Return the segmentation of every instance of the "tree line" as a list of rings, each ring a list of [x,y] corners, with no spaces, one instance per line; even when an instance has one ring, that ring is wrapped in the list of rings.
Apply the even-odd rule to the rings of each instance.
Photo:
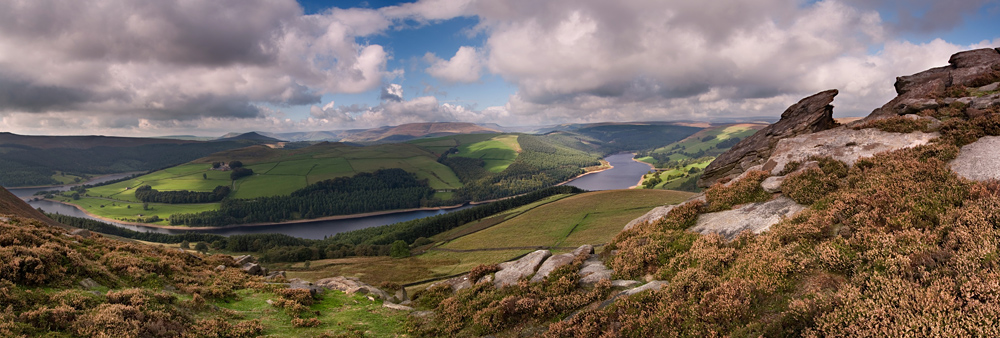
[[[434,190],[430,188],[426,180],[420,180],[413,174],[397,168],[377,170],[371,173],[360,173],[348,178],[343,177],[319,182],[298,190],[287,196],[274,196],[251,199],[223,199],[218,210],[189,214],[173,214],[168,219],[169,223],[174,225],[207,226],[220,226],[234,224],[277,222],[295,219],[308,219],[329,216],[362,213],[397,209],[418,208],[427,203]]]
[[[211,203],[221,201],[230,194],[231,190],[228,186],[218,186],[211,192],[198,192],[185,190],[175,191],[159,191],[153,188],[149,185],[145,185],[136,188],[134,193],[136,198],[142,202],[155,203],[180,204],[197,203]]]

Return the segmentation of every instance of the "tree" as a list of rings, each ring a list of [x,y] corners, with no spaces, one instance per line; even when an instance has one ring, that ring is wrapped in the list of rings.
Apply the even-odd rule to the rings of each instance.
[[[206,253],[208,249],[208,245],[204,242],[199,242],[195,245],[194,249],[204,254],[205,253]]]
[[[393,242],[390,248],[390,256],[394,258],[402,258],[409,257],[411,254],[409,248],[406,242],[402,240],[398,240]]]
[[[149,204],[147,203],[143,203],[143,210],[149,210]]]
[[[180,247],[180,248],[185,249],[190,249],[189,241],[185,240],[181,242]]]
[[[222,163],[220,162],[213,162],[212,164],[212,168],[215,169],[217,169],[221,167]]]
[[[236,160],[229,162],[229,167],[232,169],[243,167],[243,163],[240,161]]]
[[[207,173],[203,173],[203,179],[207,179]]]

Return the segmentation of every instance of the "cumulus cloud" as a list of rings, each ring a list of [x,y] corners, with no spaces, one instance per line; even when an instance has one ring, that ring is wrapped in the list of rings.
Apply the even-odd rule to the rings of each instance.
[[[403,89],[401,85],[397,84],[390,84],[382,88],[379,99],[385,101],[391,101],[398,102],[403,101]]]
[[[381,32],[391,27],[392,21],[373,9],[335,9],[316,15],[304,15],[295,0],[144,1],[140,0],[102,0],[83,2],[70,0],[0,1],[0,51],[0,87],[0,113],[62,112],[92,116],[130,114],[150,120],[195,119],[210,117],[256,118],[262,116],[260,104],[291,106],[318,103],[323,93],[359,93],[379,87],[384,79],[398,76],[399,72],[386,69],[387,54],[381,46],[359,44],[356,39]],[[108,121],[112,119],[95,117],[94,121]]]
[[[444,60],[429,52],[424,56],[424,60],[431,65],[425,71],[430,75],[434,77],[450,83],[457,83],[461,82],[468,83],[475,82],[480,79],[483,66],[481,62],[479,54],[474,47],[462,46],[450,60]]]

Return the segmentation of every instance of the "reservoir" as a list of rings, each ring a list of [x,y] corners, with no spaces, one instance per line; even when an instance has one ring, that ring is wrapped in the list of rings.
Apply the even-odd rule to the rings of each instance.
[[[388,214],[345,219],[262,226],[243,226],[204,230],[179,230],[155,228],[101,221],[137,231],[175,234],[191,231],[217,234],[227,236],[236,234],[279,233],[301,238],[320,239],[337,233],[401,222],[438,215],[471,207],[471,205],[451,209],[410,211]],[[642,175],[650,170],[650,166],[632,160],[633,154],[625,153],[608,156],[606,159],[614,168],[578,177],[566,183],[586,190],[601,190],[626,189],[637,184]],[[91,219],[95,219],[75,207],[46,200],[28,201],[32,207],[40,208],[47,212]],[[22,199],[32,198],[35,192],[45,190],[68,190],[72,185],[58,187],[7,189]],[[100,178],[97,182],[124,177],[131,174],[119,174]]]
[[[582,189],[594,191],[599,190],[604,190],[627,189],[638,184],[642,176],[652,169],[650,165],[633,160],[634,154],[630,153],[622,153],[609,156],[605,158],[613,168],[603,171],[581,176],[564,184],[574,186]]]

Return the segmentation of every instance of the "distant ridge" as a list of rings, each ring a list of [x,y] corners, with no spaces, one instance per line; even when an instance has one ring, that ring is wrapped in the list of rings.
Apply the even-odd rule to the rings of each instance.
[[[256,132],[249,132],[241,134],[231,133],[224,135],[216,140],[220,141],[247,140],[263,142],[286,142],[275,138],[262,135]]]
[[[348,142],[374,142],[385,141],[400,142],[425,137],[431,137],[463,134],[501,133],[499,130],[484,127],[473,123],[459,122],[435,122],[433,123],[415,123],[396,126],[389,126],[371,129],[345,136],[341,141]]]
[[[42,149],[64,148],[81,149],[87,149],[97,147],[132,147],[150,144],[178,144],[195,143],[198,141],[161,138],[145,138],[102,136],[40,136],[20,135],[7,132],[0,132],[0,145],[7,144],[19,145]]]

